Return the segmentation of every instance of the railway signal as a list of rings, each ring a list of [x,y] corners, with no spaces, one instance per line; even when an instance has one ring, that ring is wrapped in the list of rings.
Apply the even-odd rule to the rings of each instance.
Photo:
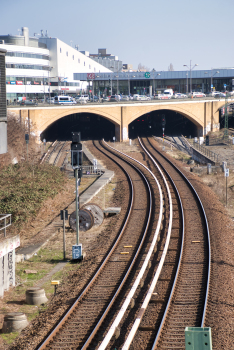
[[[82,170],[83,156],[81,140],[81,133],[79,132],[72,132],[71,154],[71,164],[75,174],[76,182],[76,245],[72,245],[72,258],[75,260],[82,260],[82,246],[79,242],[79,192],[78,188],[79,184],[79,181],[82,176]]]

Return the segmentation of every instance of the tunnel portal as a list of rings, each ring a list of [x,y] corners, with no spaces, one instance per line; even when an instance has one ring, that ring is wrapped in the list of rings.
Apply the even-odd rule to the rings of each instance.
[[[152,136],[150,135],[158,136],[162,136],[162,118],[164,115],[166,122],[164,134],[170,136],[179,136],[182,134],[187,137],[193,137],[197,136],[197,126],[184,116],[176,112],[168,110],[157,110],[149,113],[145,114],[140,117],[136,119],[131,123],[129,125],[129,138],[132,139],[136,138],[138,136],[143,137]]]
[[[41,135],[41,140],[45,139],[48,141],[52,142],[56,140],[63,141],[71,140],[71,132],[81,132],[82,140],[91,140],[89,139],[97,140],[104,139],[108,141],[113,139],[115,135],[115,124],[100,116],[95,114],[89,113],[76,113],[64,117],[58,120],[49,126]]]

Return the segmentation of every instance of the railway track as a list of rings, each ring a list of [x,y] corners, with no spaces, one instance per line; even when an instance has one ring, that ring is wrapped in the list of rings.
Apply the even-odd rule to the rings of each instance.
[[[157,309],[151,306],[146,315],[141,321],[142,327],[138,327],[133,336],[133,327],[122,349],[128,349],[131,342],[134,348],[155,349],[185,349],[185,327],[204,327],[209,286],[210,266],[210,254],[209,231],[206,216],[201,202],[195,191],[187,179],[186,182],[184,176],[161,155],[155,149],[153,142],[145,139],[143,145],[150,153],[171,176],[180,196],[182,205],[180,215],[184,225],[179,224],[177,233],[176,222],[173,225],[176,235],[171,237],[177,240],[178,234],[181,234],[181,248],[172,288],[168,288],[171,283],[168,278],[168,265],[175,263],[177,259],[173,259],[173,249],[169,249],[167,258],[161,274],[161,280],[155,290],[156,296],[156,302],[161,303],[161,308]],[[148,346],[140,346],[140,344],[146,344],[148,338],[149,340]],[[167,283],[167,279],[169,283],[167,289]]]
[[[122,160],[112,154],[108,156],[123,168],[129,182],[129,191],[131,195],[129,198],[129,211],[127,215],[121,231],[107,257],[105,257],[101,266],[88,286],[78,298],[68,313],[61,321],[55,330],[56,335],[53,334],[43,342],[39,349],[49,348],[48,349],[70,348],[74,346],[83,349],[97,346],[91,344],[97,333],[110,309],[113,309],[113,305],[118,308],[119,303],[117,300],[124,289],[129,289],[128,282],[126,288],[126,281],[132,279],[131,274],[137,263],[143,259],[137,260],[139,256],[145,240],[149,226],[151,225],[152,199],[151,187],[143,173],[133,166],[128,162]],[[158,217],[162,212],[162,204],[157,216]],[[104,150],[105,155],[110,152]]]
[[[62,166],[66,158],[68,149],[70,144],[70,142],[62,141],[55,141],[51,146],[44,157],[41,162],[45,162],[50,164],[59,166],[60,165]]]
[[[110,147],[105,143],[96,146],[104,154],[110,158],[124,170],[129,183],[129,210],[119,235],[107,256],[103,258],[102,264],[92,280],[54,330],[41,344],[37,349],[121,349],[185,349],[184,328],[188,326],[204,326],[205,314],[208,293],[210,257],[207,221],[199,199],[180,173],[156,151],[153,140],[139,141],[146,157],[142,163]]]

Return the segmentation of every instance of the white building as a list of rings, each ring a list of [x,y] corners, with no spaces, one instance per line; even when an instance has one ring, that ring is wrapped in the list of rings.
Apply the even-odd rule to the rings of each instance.
[[[56,38],[51,38],[42,34],[41,38],[33,37],[29,37],[29,29],[23,26],[21,35],[11,36],[13,35],[0,35],[0,49],[7,49],[6,58],[6,89],[7,99],[9,103],[16,100],[48,97],[51,94],[58,94],[66,92],[66,94],[77,94],[82,90],[86,90],[88,83],[74,80],[74,74],[79,73],[88,72],[92,73],[99,72],[109,72],[110,70],[99,64],[69,45]]]

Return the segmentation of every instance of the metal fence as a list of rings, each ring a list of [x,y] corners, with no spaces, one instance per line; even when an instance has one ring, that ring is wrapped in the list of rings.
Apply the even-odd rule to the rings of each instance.
[[[4,237],[6,237],[6,228],[10,226],[11,224],[11,214],[0,214],[0,231],[4,230]]]
[[[199,144],[199,143],[194,142],[193,145],[194,148],[211,160],[212,160],[216,163],[219,162],[219,155],[214,152],[213,152],[209,150],[205,147],[204,146]]]

